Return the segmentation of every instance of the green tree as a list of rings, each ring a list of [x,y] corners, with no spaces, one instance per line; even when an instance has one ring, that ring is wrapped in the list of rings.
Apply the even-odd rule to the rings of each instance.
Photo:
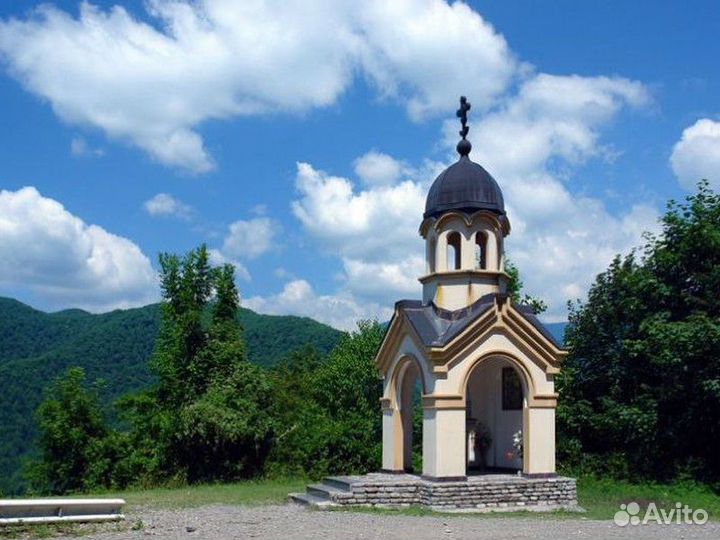
[[[276,475],[307,475],[318,478],[328,472],[328,462],[326,446],[329,430],[329,418],[326,412],[319,404],[316,398],[317,378],[323,359],[314,347],[308,346],[291,353],[274,367],[269,374],[273,394],[272,415],[276,420],[276,434],[269,457],[269,473]]]
[[[202,246],[182,256],[164,253],[159,256],[161,289],[163,298],[161,323],[155,350],[150,364],[159,381],[150,391],[134,397],[129,397],[121,402],[124,417],[132,426],[129,435],[134,449],[129,457],[128,468],[133,469],[149,482],[170,478],[185,481],[190,475],[193,464],[188,456],[183,435],[183,410],[205,394],[214,371],[214,358],[209,349],[210,335],[204,323],[219,272],[211,267],[206,246]]]
[[[117,429],[109,429],[98,411],[95,432],[82,416],[75,430],[64,430],[61,424],[73,422],[73,417],[63,417],[63,406],[54,402],[43,406],[40,416],[47,451],[31,470],[38,489],[57,493],[102,487],[123,488],[131,484],[144,487],[165,483],[229,480],[265,474],[268,459],[293,456],[294,473],[358,470],[369,463],[367,448],[345,448],[341,454],[332,454],[347,435],[361,441],[369,427],[378,433],[377,395],[368,402],[359,399],[372,386],[379,387],[372,360],[383,332],[377,324],[363,324],[359,333],[346,337],[334,355],[330,371],[314,349],[304,349],[272,374],[250,362],[239,318],[239,300],[233,266],[211,267],[204,245],[182,257],[166,254],[160,256],[162,295],[160,330],[150,363],[157,382],[148,389],[123,396],[117,403]],[[67,400],[74,396],[99,410],[96,394],[78,391],[84,378],[74,371],[51,392]],[[339,406],[357,409],[338,412],[326,392],[334,385],[338,392],[356,392]],[[357,388],[340,388],[345,382],[337,377],[353,380]],[[317,346],[326,351],[329,341],[321,336]],[[280,328],[298,329],[299,318]],[[290,375],[286,382],[278,375],[283,369]],[[66,484],[57,484],[64,477],[73,479]],[[341,334],[333,332],[332,342]],[[55,467],[62,460],[64,468]]]
[[[357,330],[345,336],[318,371],[316,389],[316,401],[325,411],[330,420],[329,436],[326,448],[329,472],[366,472],[380,468],[382,431],[379,401],[382,394],[382,384],[374,360],[386,329],[376,321],[359,321]]]
[[[203,391],[204,377],[191,368],[207,342],[207,334],[203,326],[203,315],[210,301],[213,290],[214,273],[209,264],[209,257],[206,246],[204,245],[181,258],[173,254],[162,253],[159,258],[162,295],[162,319],[159,337],[151,364],[159,379],[157,391],[159,400],[164,408],[177,408]]]
[[[535,297],[523,292],[524,283],[521,279],[519,269],[511,260],[507,259],[505,265],[505,271],[510,278],[507,285],[507,291],[512,300],[515,304],[522,304],[529,305],[535,314],[543,313],[547,309],[547,305],[542,299]]]
[[[232,374],[227,378],[218,378],[212,381],[205,393],[180,411],[180,431],[178,435],[188,473],[188,481],[232,480],[251,477],[262,473],[272,440],[275,424],[270,412],[272,400],[271,388],[264,369],[245,361],[234,367]]]
[[[273,420],[269,412],[272,402],[271,387],[264,369],[249,363],[241,329],[235,318],[239,305],[239,296],[235,285],[234,268],[229,264],[213,270],[213,286],[215,293],[211,324],[206,345],[191,362],[190,373],[199,396],[181,408],[179,418],[178,446],[182,449],[183,460],[186,464],[190,481],[242,478],[262,473],[274,430]]]
[[[720,465],[717,460],[720,449],[720,308],[717,301],[720,290],[720,197],[711,190],[706,182],[701,182],[696,193],[688,196],[684,203],[670,202],[662,221],[662,232],[658,237],[647,236],[642,252],[616,258],[607,271],[599,275],[590,289],[586,303],[571,303],[567,339],[571,352],[558,383],[562,398],[558,411],[561,457],[567,463],[586,466],[594,470],[630,477],[671,478],[681,474],[688,474],[700,479],[720,478]]]
[[[123,433],[127,443],[128,452],[122,457],[122,461],[118,466],[118,470],[129,477],[129,483],[139,487],[151,487],[174,476],[179,482],[185,479],[184,473],[178,474],[177,460],[171,460],[168,455],[172,448],[172,438],[176,424],[173,412],[160,407],[156,386],[142,391],[128,394],[119,399],[116,404],[123,427]]]
[[[152,365],[159,378],[156,388],[143,394],[127,398],[123,402],[124,419],[133,427],[128,436],[132,449],[123,470],[132,471],[150,482],[169,478],[188,482],[235,479],[261,473],[273,436],[273,418],[268,413],[272,402],[271,389],[265,371],[248,361],[242,329],[236,319],[239,305],[233,265],[212,268],[204,245],[182,257],[164,254],[160,258],[163,299],[161,328]]]
[[[108,434],[108,429],[100,407],[97,387],[91,388],[86,387],[84,370],[80,368],[71,368],[65,374],[54,381],[47,391],[47,397],[38,408],[36,415],[40,433],[38,443],[40,458],[29,465],[28,476],[32,489],[40,493],[57,494],[79,491],[86,486],[86,476],[92,463],[102,453],[104,441]]]
[[[238,362],[247,362],[247,352],[242,330],[237,321],[236,316],[239,306],[239,295],[235,284],[234,267],[229,264],[212,270],[213,286],[215,292],[214,299],[211,309],[211,322],[205,337],[203,346],[193,357],[188,360],[188,369],[191,386],[195,395],[202,395],[214,380],[230,377]]]
[[[376,321],[360,321],[356,331],[343,336],[339,344],[324,362],[312,347],[296,352],[273,369],[271,376],[274,399],[273,413],[277,420],[277,433],[270,457],[270,472],[284,474],[307,474],[315,477],[331,473],[362,473],[380,468],[381,448],[381,416],[379,408],[382,386],[374,359],[386,329]]]

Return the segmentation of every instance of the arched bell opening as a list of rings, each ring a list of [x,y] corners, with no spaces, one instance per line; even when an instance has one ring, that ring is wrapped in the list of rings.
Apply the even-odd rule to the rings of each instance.
[[[471,370],[466,383],[466,439],[467,443],[466,462],[467,474],[479,474],[491,472],[514,472],[523,469],[523,456],[525,443],[523,435],[524,417],[527,413],[528,387],[523,373],[508,358],[498,357],[490,357],[480,362]]]
[[[452,232],[447,235],[447,255],[446,259],[449,270],[460,270],[462,266],[462,260],[461,245],[462,241],[460,233],[456,232]]]

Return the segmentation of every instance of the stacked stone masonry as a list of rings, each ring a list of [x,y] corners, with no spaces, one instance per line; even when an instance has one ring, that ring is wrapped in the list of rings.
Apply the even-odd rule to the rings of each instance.
[[[308,493],[333,505],[402,507],[419,505],[439,510],[512,510],[573,509],[577,508],[576,480],[568,477],[532,478],[503,474],[472,476],[466,480],[454,481],[430,481],[414,475],[371,474],[363,476],[329,477],[322,484],[308,487]]]

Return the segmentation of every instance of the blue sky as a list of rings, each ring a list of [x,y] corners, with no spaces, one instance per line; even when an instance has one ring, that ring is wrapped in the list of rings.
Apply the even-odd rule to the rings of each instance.
[[[154,0],[150,2],[37,3],[14,1],[0,3],[0,293],[48,310],[76,307],[97,311],[141,305],[157,299],[156,258],[161,250],[182,253],[206,241],[216,260],[235,263],[244,305],[263,312],[307,315],[345,329],[361,317],[387,318],[396,299],[421,295],[416,279],[423,271],[423,244],[417,233],[425,194],[436,173],[452,162],[458,127],[454,114],[461,92],[471,100],[472,158],[486,166],[503,188],[513,229],[506,247],[520,267],[527,289],[550,303],[547,320],[563,320],[566,300],[583,296],[595,274],[605,268],[613,256],[638,245],[643,230],[654,230],[667,198],[682,198],[701,176],[720,186],[720,74],[717,67],[720,9],[715,2],[478,2],[449,4],[438,0],[351,3],[329,2],[257,2]]]

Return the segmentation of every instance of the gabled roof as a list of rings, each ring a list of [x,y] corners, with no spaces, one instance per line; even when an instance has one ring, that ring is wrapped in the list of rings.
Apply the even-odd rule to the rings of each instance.
[[[493,293],[482,297],[468,307],[453,311],[444,310],[431,303],[424,305],[421,301],[403,300],[396,303],[396,309],[375,360],[382,371],[388,366],[404,335],[409,335],[416,344],[433,363],[433,372],[445,373],[458,354],[485,336],[495,328],[499,328],[528,353],[530,357],[548,373],[557,373],[562,359],[567,353],[534,314],[529,306],[513,305],[507,295]]]
[[[401,300],[396,303],[396,311],[405,315],[425,347],[444,347],[482,315],[495,305],[497,294],[489,294],[482,297],[466,308],[454,311],[450,311],[439,308],[433,304],[423,305],[421,301],[413,300]],[[534,327],[559,350],[562,346],[536,316],[530,306],[522,305],[514,305],[515,309]]]

